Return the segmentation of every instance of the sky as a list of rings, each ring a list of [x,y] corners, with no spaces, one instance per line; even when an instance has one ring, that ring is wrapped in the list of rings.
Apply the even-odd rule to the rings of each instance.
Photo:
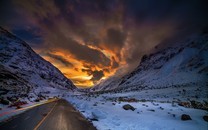
[[[148,53],[155,49],[155,46],[165,46],[167,42],[187,35],[193,33],[202,28],[207,27],[208,19],[208,2],[205,0],[0,0],[0,25],[27,42],[38,54],[58,68],[64,75],[73,81],[73,83],[79,87],[90,87],[110,77],[120,77],[131,71],[139,65],[140,60],[143,55]]]

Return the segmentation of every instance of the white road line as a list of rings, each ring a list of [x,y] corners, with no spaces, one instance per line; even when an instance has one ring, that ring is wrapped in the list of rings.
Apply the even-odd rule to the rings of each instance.
[[[23,120],[26,120],[30,118],[30,116],[28,116]]]

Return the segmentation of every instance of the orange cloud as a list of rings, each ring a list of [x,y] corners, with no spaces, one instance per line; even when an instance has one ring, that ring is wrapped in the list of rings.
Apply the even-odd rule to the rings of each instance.
[[[111,66],[103,68],[102,66],[85,62],[80,60],[78,60],[75,58],[69,53],[67,53],[63,50],[58,49],[58,50],[51,51],[47,53],[45,51],[41,52],[40,50],[36,50],[43,58],[50,62],[55,66],[67,77],[72,80],[75,85],[79,87],[90,87],[97,83],[102,79],[104,79],[109,76],[112,75],[115,71],[115,70],[111,68]],[[70,66],[67,65],[70,63]]]

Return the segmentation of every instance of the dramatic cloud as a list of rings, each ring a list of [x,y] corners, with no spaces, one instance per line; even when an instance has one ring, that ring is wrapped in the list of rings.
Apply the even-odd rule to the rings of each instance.
[[[126,35],[122,32],[118,30],[111,28],[109,30],[108,28],[107,35],[106,43],[108,43],[112,48],[116,47],[114,48],[119,47],[121,49],[124,44],[126,37]]]
[[[103,71],[93,71],[92,73],[93,77],[90,79],[95,83],[101,79],[104,75]]]
[[[50,57],[51,57],[60,62],[66,66],[69,67],[73,67],[73,64],[71,63],[61,56],[52,54],[50,53],[45,54],[48,55]]]
[[[104,75],[104,73],[101,69],[100,71],[96,70],[94,71],[90,69],[82,69],[82,72],[87,72],[88,75],[92,75],[92,78],[89,80],[93,81],[94,84],[98,82],[96,81],[99,81]]]
[[[157,1],[153,0],[47,0],[49,1],[41,0],[1,0],[0,5],[0,25],[9,30],[29,43],[36,52],[59,68],[61,71],[77,85],[82,87],[91,86],[101,80],[113,75],[117,76],[121,76],[132,70],[138,65],[141,58],[144,54],[154,51],[155,46],[160,45],[164,46],[170,41],[177,40],[177,38],[185,36],[199,30],[208,24],[208,12],[206,0],[193,1],[177,0],[161,0]]]

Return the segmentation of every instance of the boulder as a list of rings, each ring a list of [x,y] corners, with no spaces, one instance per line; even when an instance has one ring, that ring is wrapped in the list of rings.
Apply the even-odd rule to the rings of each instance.
[[[124,110],[130,110],[134,111],[136,109],[134,107],[129,104],[125,104],[123,107]]]
[[[153,109],[146,109],[149,111],[155,112],[155,110]]]
[[[206,116],[203,116],[203,118],[207,123],[208,121],[208,115],[204,115]]]
[[[188,120],[192,120],[190,116],[185,114],[184,113],[181,117],[181,120],[185,121]]]
[[[99,120],[95,118],[93,118],[89,120],[93,121],[97,121]]]

